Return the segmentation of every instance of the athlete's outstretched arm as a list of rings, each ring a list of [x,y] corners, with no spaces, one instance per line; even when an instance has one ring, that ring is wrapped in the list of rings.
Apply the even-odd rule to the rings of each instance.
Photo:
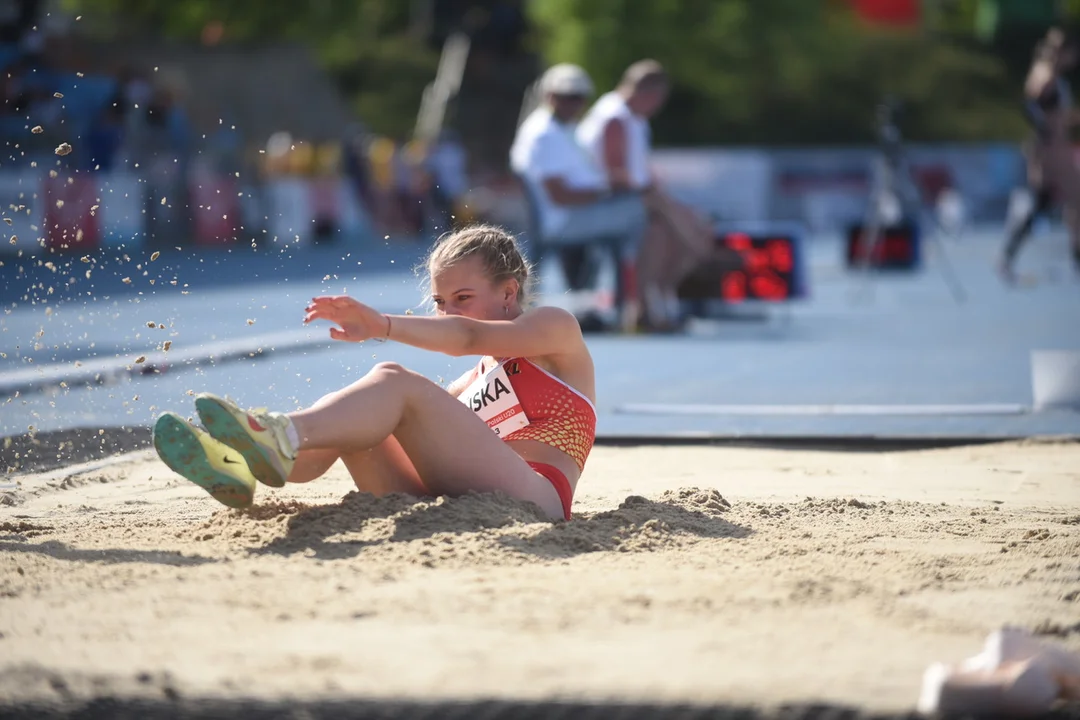
[[[335,339],[358,342],[370,339],[390,339],[417,347],[454,356],[477,355],[491,355],[496,357],[557,355],[573,352],[582,346],[583,340],[579,324],[572,314],[558,308],[540,308],[528,311],[513,320],[497,321],[484,321],[458,316],[439,316],[385,315],[366,305],[346,296],[315,298],[306,310],[305,323],[320,319],[337,324],[340,328],[331,328],[330,336]]]
[[[476,320],[460,316],[392,316],[390,339],[418,347],[442,352],[453,355],[475,355],[501,357],[530,357],[565,354],[579,349],[583,342],[579,323],[573,315],[561,309],[545,307],[528,311],[513,320],[493,321]]]

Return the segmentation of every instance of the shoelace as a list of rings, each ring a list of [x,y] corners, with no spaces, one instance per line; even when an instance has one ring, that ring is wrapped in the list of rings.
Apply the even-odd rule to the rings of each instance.
[[[291,460],[295,460],[296,452],[290,441],[286,429],[290,420],[279,412],[271,412],[267,407],[249,409],[245,411],[261,425],[270,431],[281,453]]]

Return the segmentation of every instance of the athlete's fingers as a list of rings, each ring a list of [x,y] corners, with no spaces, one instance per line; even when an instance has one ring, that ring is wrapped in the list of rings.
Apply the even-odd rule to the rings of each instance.
[[[341,306],[346,305],[351,298],[347,296],[319,296],[311,299],[311,306]]]

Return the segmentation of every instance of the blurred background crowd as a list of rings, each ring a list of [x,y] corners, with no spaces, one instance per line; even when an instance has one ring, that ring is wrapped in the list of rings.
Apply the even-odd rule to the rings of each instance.
[[[973,221],[1000,222],[1006,216],[1009,194],[1025,182],[1020,144],[1027,134],[1020,93],[1035,44],[1050,26],[1080,17],[1080,1],[1064,0],[723,0],[669,3],[608,0],[318,0],[300,8],[254,0],[152,3],[141,0],[0,0],[0,65],[3,75],[1,191],[5,205],[31,196],[35,174],[57,169],[93,179],[94,188],[65,200],[69,214],[138,191],[137,204],[114,202],[87,243],[227,244],[268,237],[300,242],[426,238],[458,222],[482,218],[504,221],[522,217],[520,193],[508,164],[508,153],[535,82],[553,63],[572,62],[585,69],[599,89],[613,88],[629,63],[646,57],[661,60],[671,82],[666,108],[652,121],[653,147],[666,158],[671,187],[711,216],[796,219],[825,230],[865,205],[869,159],[880,139],[875,112],[885,97],[897,99],[901,126],[928,203],[949,191]],[[768,174],[752,198],[747,172]],[[73,148],[68,156],[54,152],[65,141]]]

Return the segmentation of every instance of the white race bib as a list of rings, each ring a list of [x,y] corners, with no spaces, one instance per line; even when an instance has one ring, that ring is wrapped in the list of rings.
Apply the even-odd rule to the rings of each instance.
[[[506,372],[502,364],[496,364],[493,368],[469,385],[457,398],[472,410],[500,437],[504,437],[531,424],[528,420]]]

